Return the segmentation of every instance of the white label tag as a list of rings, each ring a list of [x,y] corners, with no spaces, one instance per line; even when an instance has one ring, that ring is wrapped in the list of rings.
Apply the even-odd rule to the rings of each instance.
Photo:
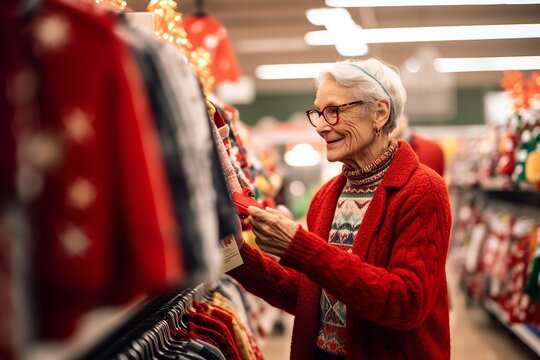
[[[234,237],[233,235],[230,235],[221,241],[221,246],[223,257],[223,261],[222,272],[225,273],[243,264],[243,261]]]

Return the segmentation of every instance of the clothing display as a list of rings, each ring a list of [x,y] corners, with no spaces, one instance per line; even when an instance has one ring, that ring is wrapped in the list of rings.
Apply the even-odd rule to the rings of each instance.
[[[13,135],[15,148],[11,153],[25,153],[11,174],[19,189],[8,201],[24,204],[34,231],[31,235],[31,250],[34,291],[32,295],[39,321],[37,333],[40,338],[63,338],[73,332],[77,318],[87,310],[102,304],[124,302],[142,293],[151,293],[184,280],[182,248],[178,247],[178,226],[175,220],[157,135],[139,72],[126,46],[115,35],[111,18],[86,10],[84,5],[79,6],[57,1],[47,1],[39,4],[29,22],[21,23],[21,33],[26,35],[17,46],[21,46],[30,67],[24,69],[35,90],[34,98],[28,98],[36,112],[24,118],[16,116],[8,120],[17,131]],[[106,61],[95,60],[92,53],[108,53]],[[42,30],[49,26],[56,30],[52,39]],[[21,69],[11,68],[10,76],[20,74]]]
[[[137,359],[169,358],[173,359],[244,360],[262,360],[260,350],[254,338],[252,330],[239,320],[243,312],[249,312],[249,309],[242,307],[239,313],[233,308],[239,305],[223,291],[222,287],[228,288],[233,283],[242,295],[248,294],[235,281],[226,275],[221,275],[213,285],[203,284],[183,291],[179,294],[167,295],[170,299],[158,306],[147,306],[144,310],[147,321],[140,321],[124,332],[122,336],[111,336],[103,341],[92,351],[84,355],[81,359],[91,359],[132,358],[137,354]]]
[[[223,241],[239,231],[231,194],[246,188],[261,197],[254,180],[265,172],[250,165],[255,155],[249,155],[236,128],[239,113],[232,107],[207,100],[196,74],[176,47],[131,24],[124,15],[94,4],[64,0],[46,0],[39,2],[1,4],[0,52],[10,55],[1,59],[0,109],[6,121],[1,121],[0,198],[0,343],[0,358],[9,360],[24,357],[29,346],[42,341],[68,341],[76,336],[82,318],[101,306],[124,305],[144,295],[148,302],[102,343],[76,356],[94,360],[138,354],[138,358],[223,359],[263,359],[257,343],[271,332],[276,313],[264,301],[246,292],[238,282],[221,274]],[[108,56],[94,57],[97,52]]]
[[[237,174],[245,178],[248,161],[231,157],[241,142],[237,134],[227,151],[222,137],[217,135],[205,96],[193,70],[173,46],[130,24],[123,15],[92,4],[59,0],[45,0],[26,7],[10,2],[1,5],[0,51],[10,56],[2,57],[0,109],[3,115],[1,139],[0,242],[0,334],[0,356],[4,359],[15,359],[24,354],[24,347],[17,350],[14,336],[25,347],[31,341],[70,339],[76,333],[81,317],[97,307],[125,304],[142,295],[159,300],[162,292],[206,282],[215,283],[223,264],[220,240],[237,232],[236,213],[232,205],[229,189],[241,189]],[[184,335],[180,348],[196,351],[181,358],[228,359],[261,359],[256,341],[262,334],[256,323],[257,315],[248,311],[256,302],[233,279],[222,282],[227,288],[222,297],[214,291],[215,300],[196,306],[198,313],[187,312],[177,333]],[[24,338],[14,331],[23,321],[28,327]],[[226,303],[229,295],[242,303],[233,305]],[[236,185],[232,182],[231,169],[237,178]],[[109,54],[105,57],[94,57],[96,53]],[[233,127],[229,119],[224,127]]]

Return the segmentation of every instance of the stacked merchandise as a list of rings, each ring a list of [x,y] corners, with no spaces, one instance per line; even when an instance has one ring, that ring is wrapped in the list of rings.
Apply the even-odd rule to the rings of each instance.
[[[520,337],[522,326],[526,327],[528,333],[539,334],[522,338],[537,352],[540,347],[540,220],[540,109],[537,102],[539,94],[537,85],[528,87],[528,97],[524,97],[523,91],[512,95],[516,103],[515,111],[504,125],[491,126],[482,138],[465,141],[451,169],[451,194],[454,213],[454,221],[450,256],[459,273],[461,282],[471,299],[478,299]],[[508,86],[509,79],[522,79],[514,73],[505,75],[505,88],[524,88],[521,83],[516,86]],[[533,74],[531,79],[540,79],[539,75]]]
[[[508,323],[527,323],[540,326],[539,268],[540,254],[540,209],[530,208],[489,200],[478,195],[473,197],[463,197],[457,204],[458,209],[454,224],[451,257],[453,263],[458,269],[462,283],[473,298],[486,299],[496,302],[504,314]]]
[[[451,184],[459,186],[480,186],[484,188],[509,189],[535,189],[540,191],[540,73],[532,73],[527,87],[519,72],[510,72],[505,75],[503,82],[508,94],[514,99],[514,111],[506,123],[489,125],[484,135],[477,139],[469,139],[462,142],[451,170]],[[516,89],[521,89],[516,94]]]
[[[74,334],[82,316],[97,307],[129,303],[141,295],[155,296],[169,289],[177,289],[216,279],[223,265],[220,240],[238,232],[237,217],[230,198],[230,180],[224,176],[223,159],[219,157],[214,128],[198,78],[177,49],[128,24],[124,17],[84,3],[58,0],[8,1],[0,5],[0,112],[0,299],[0,359],[14,359],[22,355],[34,340],[67,339]],[[238,174],[249,179],[248,165],[239,154]]]

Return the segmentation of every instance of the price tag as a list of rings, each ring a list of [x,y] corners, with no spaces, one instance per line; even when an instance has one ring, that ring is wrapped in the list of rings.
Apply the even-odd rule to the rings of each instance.
[[[222,271],[225,273],[243,264],[243,261],[234,237],[233,235],[230,235],[221,241],[221,246],[223,257],[223,262]]]

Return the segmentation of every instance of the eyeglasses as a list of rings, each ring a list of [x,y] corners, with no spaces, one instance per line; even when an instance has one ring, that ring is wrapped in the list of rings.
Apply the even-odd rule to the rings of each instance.
[[[313,126],[317,127],[320,121],[321,115],[329,125],[335,125],[338,123],[340,110],[345,107],[348,107],[354,105],[361,105],[366,103],[366,101],[356,101],[340,105],[333,105],[325,107],[321,112],[315,109],[311,109],[306,112],[308,119]]]

